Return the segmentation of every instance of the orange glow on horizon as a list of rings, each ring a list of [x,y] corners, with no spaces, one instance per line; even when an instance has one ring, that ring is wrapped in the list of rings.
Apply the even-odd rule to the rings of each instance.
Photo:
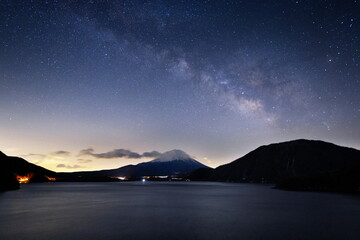
[[[46,176],[47,180],[52,181],[56,181],[56,178],[50,177],[49,177],[45,175],[45,178]]]
[[[110,177],[116,179],[120,180],[124,181],[122,180],[127,180],[127,177],[125,176],[118,176],[114,177]]]
[[[30,173],[28,175],[24,176],[17,175],[17,177],[16,177],[20,184],[21,183],[28,183],[32,177],[34,175]]]

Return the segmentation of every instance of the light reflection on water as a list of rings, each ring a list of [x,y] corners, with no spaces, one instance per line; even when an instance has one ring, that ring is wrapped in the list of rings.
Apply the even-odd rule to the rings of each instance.
[[[291,192],[270,189],[269,186],[246,184],[179,182],[145,182],[125,182],[121,183],[67,183],[27,184],[19,191],[0,193],[0,240],[10,240],[24,239],[29,240],[97,239],[243,239],[360,239],[360,196],[323,193]]]

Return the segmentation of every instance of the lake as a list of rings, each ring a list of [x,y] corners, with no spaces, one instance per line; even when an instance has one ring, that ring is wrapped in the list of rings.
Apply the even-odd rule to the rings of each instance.
[[[360,197],[356,195],[306,192],[291,192],[271,189],[268,185],[195,182],[120,182],[118,183],[55,183],[23,184],[21,190],[0,193],[0,240],[24,240],[43,240],[102,239],[106,240],[117,239],[143,240],[148,239],[242,239],[246,240],[257,239],[318,239],[339,239],[343,240],[360,239]]]

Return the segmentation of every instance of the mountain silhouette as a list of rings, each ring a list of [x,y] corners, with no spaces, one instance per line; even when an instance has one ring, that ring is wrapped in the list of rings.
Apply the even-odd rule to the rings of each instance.
[[[15,174],[6,169],[0,169],[0,191],[15,190],[20,188],[20,185],[17,179]]]
[[[197,161],[181,150],[172,150],[162,154],[157,158],[151,161],[142,163],[135,165],[128,165],[116,169],[95,171],[90,171],[67,173],[57,173],[31,163],[19,157],[10,157],[1,152],[0,153],[0,190],[18,189],[20,178],[30,182],[40,182],[55,181],[78,182],[97,182],[118,181],[117,177],[125,177],[130,180],[139,178],[143,176],[173,176],[175,177],[184,176],[193,171],[200,168],[209,168]]]
[[[0,190],[19,189],[19,177],[27,177],[29,182],[44,182],[53,180],[74,182],[83,181],[117,181],[121,177],[125,177],[130,180],[148,176],[153,177],[158,176],[187,177],[195,181],[216,181],[235,182],[268,183],[276,184],[276,188],[291,190],[334,191],[357,192],[360,188],[360,150],[340,146],[330,143],[321,141],[300,139],[292,141],[273,144],[262,146],[232,162],[213,169],[208,167],[197,161],[181,150],[173,150],[164,153],[154,160],[134,165],[128,165],[116,169],[96,171],[65,173],[57,173],[31,163],[19,157],[9,157],[0,151]]]
[[[228,164],[223,165],[213,169],[200,169],[193,172],[190,176],[190,180],[215,181],[238,182],[269,183],[275,183],[277,188],[292,190],[353,191],[358,191],[360,184],[360,151],[355,149],[340,146],[330,143],[321,141],[300,139],[292,141],[262,146],[240,158]]]
[[[48,170],[44,168],[28,162],[22,158],[16,157],[12,157],[8,156],[1,152],[0,153],[0,190],[4,190],[19,189],[19,181],[16,179],[20,177],[27,178],[27,181],[32,182],[44,182],[49,181],[49,178],[53,178],[56,174],[55,172]]]
[[[178,150],[174,149],[176,150],[169,151],[162,154],[157,158],[151,161],[147,162],[140,163],[136,165],[129,165],[121,167],[116,169],[96,171],[85,172],[63,173],[59,174],[61,180],[68,181],[77,181],[86,179],[90,180],[94,178],[106,180],[106,178],[121,177],[125,177],[128,179],[135,179],[139,178],[143,176],[184,176],[193,171],[200,168],[208,168],[208,167],[192,158],[182,150]]]

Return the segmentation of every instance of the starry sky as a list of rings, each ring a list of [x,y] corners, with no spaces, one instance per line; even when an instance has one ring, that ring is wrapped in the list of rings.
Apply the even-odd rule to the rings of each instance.
[[[9,155],[20,156],[32,162],[56,171],[78,171],[111,168],[151,160],[160,153],[173,149],[181,149],[208,166],[215,167],[234,160],[261,145],[301,138],[318,139],[360,149],[360,0],[283,0],[211,1],[163,0],[141,1],[132,0],[114,1],[106,0],[70,1],[0,0],[0,150]]]

